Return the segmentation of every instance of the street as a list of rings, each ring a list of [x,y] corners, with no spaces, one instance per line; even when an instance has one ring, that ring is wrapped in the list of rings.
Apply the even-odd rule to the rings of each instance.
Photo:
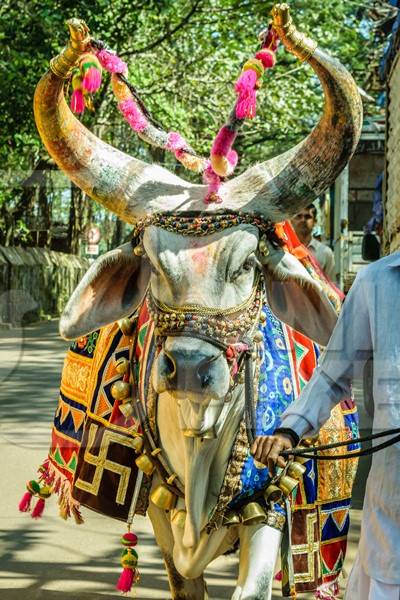
[[[55,498],[48,501],[42,519],[35,521],[27,514],[19,513],[17,505],[25,490],[26,481],[36,477],[36,469],[46,456],[50,437],[52,416],[57,404],[57,394],[63,358],[68,345],[58,337],[56,321],[49,321],[18,329],[0,332],[0,391],[1,421],[0,430],[2,494],[0,504],[1,553],[0,564],[0,597],[4,600],[20,600],[23,596],[35,600],[93,600],[97,598],[117,598],[121,596],[114,588],[119,575],[120,536],[125,532],[124,524],[83,509],[85,524],[78,527],[72,520],[66,522],[59,518]],[[160,554],[155,544],[149,520],[140,517],[135,519],[134,530],[139,538],[138,550],[141,581],[133,595],[138,599],[165,599],[169,597],[167,580]],[[234,588],[238,556],[228,555],[213,562],[206,572],[210,598],[214,600],[229,599]],[[353,560],[359,535],[360,511],[354,509],[345,571],[349,571]],[[276,582],[274,600],[280,598],[280,584]],[[359,493],[356,506],[360,505]]]

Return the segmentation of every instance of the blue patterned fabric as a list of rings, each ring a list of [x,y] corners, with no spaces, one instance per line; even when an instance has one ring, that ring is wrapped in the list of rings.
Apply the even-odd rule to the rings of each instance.
[[[295,397],[293,386],[291,369],[288,350],[281,322],[274,315],[266,304],[263,309],[267,316],[265,323],[259,326],[259,330],[263,332],[264,345],[261,358],[258,393],[258,401],[256,409],[256,435],[270,435],[280,425],[280,416]],[[244,464],[241,476],[242,489],[239,495],[234,499],[233,503],[265,487],[269,474],[267,468],[259,469],[255,466],[253,458],[250,454]]]

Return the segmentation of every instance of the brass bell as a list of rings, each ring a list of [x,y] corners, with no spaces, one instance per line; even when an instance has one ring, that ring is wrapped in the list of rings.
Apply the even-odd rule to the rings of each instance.
[[[299,456],[295,456],[295,462],[303,465],[304,464],[310,460],[311,460],[311,457],[309,458]],[[298,449],[301,449],[301,447],[298,447]],[[303,448],[303,450],[306,450],[306,448]]]
[[[267,319],[267,315],[263,310],[262,312],[261,310],[259,319],[261,323],[265,323]]]
[[[51,496],[52,492],[52,488],[49,486],[44,485],[44,486],[41,487],[39,494],[38,494],[41,499],[47,499]]]
[[[125,318],[118,320],[118,325],[123,334],[123,335],[128,336],[132,334],[135,322],[135,319]]]
[[[158,507],[162,509],[167,511],[173,509],[175,506],[177,499],[176,495],[168,489],[165,485],[161,484],[156,487],[153,491],[150,496],[152,502]]]
[[[155,469],[155,465],[149,456],[145,454],[141,454],[138,458],[135,459],[135,462],[139,469],[143,471],[146,475],[150,476],[153,473]]]
[[[278,487],[272,484],[266,488],[266,489],[264,493],[264,497],[267,502],[277,502],[281,499],[283,494],[282,490]]]
[[[278,486],[286,496],[288,496],[295,490],[299,483],[299,481],[287,475],[283,475],[280,479],[278,483]]]
[[[261,239],[258,245],[258,248],[260,252],[263,256],[268,256],[269,252],[269,249],[265,239]]]
[[[317,435],[315,436],[302,439],[302,445],[308,447],[316,445],[319,436]]]
[[[241,523],[241,519],[237,513],[233,511],[230,511],[224,515],[223,522],[223,526],[227,526],[227,527],[231,526],[238,525]]]
[[[120,411],[124,416],[127,419],[131,417],[133,415],[134,411],[132,404],[128,402],[129,403],[121,404],[118,407]]]
[[[111,387],[111,394],[113,398],[117,400],[122,401],[129,397],[131,392],[131,387],[128,383],[121,380],[114,382],[112,386]]]
[[[116,362],[115,366],[117,373],[121,375],[126,375],[124,374],[128,373],[129,367],[129,361],[124,357],[120,357]]]
[[[171,523],[181,528],[185,527],[186,518],[186,514],[187,514],[185,510],[174,510],[171,514]]]
[[[133,249],[134,254],[139,257],[144,255],[145,253],[145,252],[144,248],[142,244],[137,244]]]
[[[241,510],[242,523],[245,525],[252,525],[265,522],[266,518],[266,513],[259,503],[255,502],[250,502],[244,506]]]
[[[143,438],[139,436],[137,436],[133,438],[132,443],[132,447],[133,447],[135,451],[139,453],[142,449],[143,445]]]
[[[288,467],[287,471],[288,475],[296,479],[301,480],[303,476],[306,471],[306,467],[298,462],[292,462]]]
[[[264,337],[263,338],[263,333],[259,330],[257,330],[254,335],[253,338],[253,339],[255,343],[259,343],[263,341]]]

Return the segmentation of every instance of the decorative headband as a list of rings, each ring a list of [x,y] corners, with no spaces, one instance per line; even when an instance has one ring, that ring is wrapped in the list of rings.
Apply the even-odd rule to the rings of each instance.
[[[182,235],[205,236],[242,224],[248,224],[256,226],[263,235],[259,243],[259,248],[262,254],[264,247],[266,251],[265,237],[274,245],[279,246],[284,245],[287,239],[281,224],[275,224],[269,219],[256,215],[228,212],[221,214],[207,214],[197,213],[181,215],[162,213],[156,213],[138,221],[135,225],[133,231],[132,244],[135,254],[139,256],[144,253],[142,241],[142,236],[145,228],[151,225],[157,226],[169,231]]]

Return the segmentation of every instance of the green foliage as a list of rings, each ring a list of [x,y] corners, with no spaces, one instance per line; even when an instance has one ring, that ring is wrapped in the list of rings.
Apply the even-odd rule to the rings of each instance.
[[[208,154],[212,139],[228,115],[234,103],[233,85],[243,63],[257,49],[257,34],[267,24],[272,2],[260,0],[94,0],[85,3],[75,0],[4,0],[0,7],[0,39],[3,50],[0,59],[2,82],[0,90],[0,156],[3,172],[0,184],[0,219],[7,223],[7,213],[13,213],[13,222],[23,219],[26,200],[23,184],[40,160],[50,162],[38,138],[32,114],[32,100],[36,83],[48,67],[49,59],[57,53],[67,40],[65,20],[73,16],[85,19],[95,37],[103,40],[129,63],[130,81],[136,86],[151,113],[166,129],[180,131],[199,153]],[[263,87],[259,93],[257,118],[245,125],[237,141],[240,158],[239,170],[288,148],[305,137],[319,117],[322,99],[319,83],[310,69],[280,48],[276,68],[266,75]],[[365,34],[368,28],[360,28],[373,1],[332,0],[328,3],[315,0],[291,0],[290,7],[298,27],[335,55],[353,72],[361,87],[368,71],[368,54],[375,42]],[[104,88],[95,99],[96,114],[85,113],[84,123],[105,139],[126,152],[149,158],[148,150],[121,119],[111,92]],[[179,169],[172,156],[165,159],[168,166]],[[67,208],[63,219],[68,219]]]

